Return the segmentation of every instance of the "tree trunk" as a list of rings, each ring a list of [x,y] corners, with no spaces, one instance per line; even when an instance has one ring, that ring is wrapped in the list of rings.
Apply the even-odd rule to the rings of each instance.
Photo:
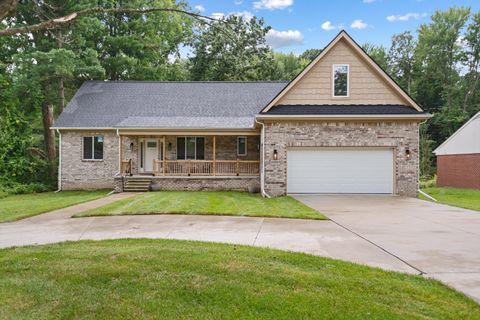
[[[64,82],[64,78],[60,76],[59,83],[58,91],[59,105],[59,113],[63,112],[65,105],[65,97]],[[56,37],[56,40],[57,48],[62,48],[63,46],[63,38],[62,31],[58,30]]]
[[[54,130],[50,129],[53,124],[54,119],[53,108],[53,104],[49,102],[45,102],[42,107],[43,124],[44,134],[45,148],[48,159],[51,165],[51,176],[54,177],[56,173],[56,165],[55,167],[56,160],[56,156],[55,135]]]

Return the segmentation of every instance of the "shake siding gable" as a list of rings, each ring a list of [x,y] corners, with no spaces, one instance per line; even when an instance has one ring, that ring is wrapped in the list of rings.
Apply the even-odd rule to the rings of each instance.
[[[360,57],[346,41],[345,39],[341,39],[300,79],[295,84],[275,105],[332,104],[385,104],[408,105],[410,104],[406,101],[385,82],[376,71],[371,68],[362,57]],[[332,69],[334,64],[347,64],[350,66],[349,71],[349,97],[333,97],[332,90],[333,82],[332,75],[333,77]]]

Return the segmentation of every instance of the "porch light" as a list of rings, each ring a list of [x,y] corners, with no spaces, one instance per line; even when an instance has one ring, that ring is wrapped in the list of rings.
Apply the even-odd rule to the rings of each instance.
[[[411,157],[411,153],[409,149],[407,148],[405,152],[406,159],[409,160],[410,160]]]
[[[134,149],[134,144],[132,141],[130,144],[130,151],[133,151]]]
[[[278,160],[278,153],[277,149],[274,149],[273,152],[273,160]]]
[[[169,141],[168,145],[167,149],[168,147],[168,151],[171,151],[172,149],[172,143],[170,142]]]

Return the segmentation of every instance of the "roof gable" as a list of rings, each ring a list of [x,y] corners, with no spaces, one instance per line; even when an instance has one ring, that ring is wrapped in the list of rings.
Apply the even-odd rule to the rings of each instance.
[[[368,56],[363,50],[345,31],[341,31],[312,62],[279,93],[261,112],[266,112],[276,105],[322,105],[345,104],[365,104],[406,105],[420,112],[422,111],[419,105],[399,87],[397,83]],[[346,63],[350,65],[350,94],[348,98],[332,97],[332,64]]]
[[[480,153],[480,112],[475,115],[454,133],[443,143],[437,148],[433,152],[437,155],[462,154],[467,154]]]

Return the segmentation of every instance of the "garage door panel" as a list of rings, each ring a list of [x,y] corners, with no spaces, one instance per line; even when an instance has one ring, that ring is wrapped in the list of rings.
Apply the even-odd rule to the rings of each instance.
[[[287,192],[292,193],[393,193],[393,160],[392,149],[380,149],[350,148],[346,149],[334,148],[317,149],[289,149],[287,163]]]

